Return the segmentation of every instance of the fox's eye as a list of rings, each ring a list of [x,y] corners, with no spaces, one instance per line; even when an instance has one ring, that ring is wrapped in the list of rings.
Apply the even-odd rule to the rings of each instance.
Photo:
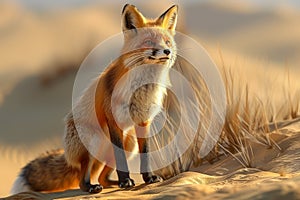
[[[172,43],[168,40],[165,41],[166,45],[170,46],[171,44]]]
[[[155,46],[155,43],[151,40],[145,40],[144,43],[145,46]]]

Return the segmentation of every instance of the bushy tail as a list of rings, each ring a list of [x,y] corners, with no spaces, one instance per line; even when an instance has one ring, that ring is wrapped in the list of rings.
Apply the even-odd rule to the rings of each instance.
[[[21,192],[34,191],[59,191],[78,187],[79,183],[79,176],[80,170],[75,168],[68,165],[64,155],[64,150],[55,150],[53,151],[47,152],[29,163],[24,167],[22,169],[19,175],[15,181],[11,190],[11,194],[16,194]]]

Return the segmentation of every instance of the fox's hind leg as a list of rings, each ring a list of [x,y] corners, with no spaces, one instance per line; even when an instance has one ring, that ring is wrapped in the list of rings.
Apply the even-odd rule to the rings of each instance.
[[[98,179],[99,183],[104,187],[107,187],[113,185],[118,185],[118,181],[110,180],[109,178],[113,171],[113,168],[109,167],[110,166],[105,165]]]
[[[91,184],[90,180],[91,178],[91,172],[95,161],[93,158],[89,157],[87,158],[89,159],[82,160],[81,163],[81,169],[80,186],[81,190],[91,193],[98,193],[102,191],[103,187],[99,184]]]

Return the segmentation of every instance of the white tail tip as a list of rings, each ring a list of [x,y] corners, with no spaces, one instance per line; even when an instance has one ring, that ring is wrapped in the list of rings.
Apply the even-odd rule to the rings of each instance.
[[[27,185],[25,180],[24,177],[20,176],[18,176],[14,183],[10,192],[11,194],[12,195],[23,192],[31,191],[29,186]]]

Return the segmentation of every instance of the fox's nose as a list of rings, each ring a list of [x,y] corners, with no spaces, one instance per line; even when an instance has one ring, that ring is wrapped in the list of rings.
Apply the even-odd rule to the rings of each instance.
[[[166,49],[162,52],[164,52],[164,54],[168,55],[172,52],[168,49]]]

